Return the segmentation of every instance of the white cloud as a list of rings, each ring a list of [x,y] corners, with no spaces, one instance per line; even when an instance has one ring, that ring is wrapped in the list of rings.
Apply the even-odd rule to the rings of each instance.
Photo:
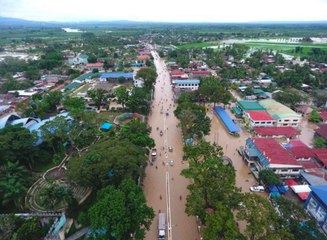
[[[164,0],[159,2],[154,0],[126,0],[122,1],[98,0],[13,0],[0,0],[0,16],[8,17],[23,18],[33,20],[58,21],[74,21],[97,20],[124,20],[157,21],[206,22],[237,22],[260,21],[304,21],[327,20],[327,0],[246,0],[212,0],[190,1]]]

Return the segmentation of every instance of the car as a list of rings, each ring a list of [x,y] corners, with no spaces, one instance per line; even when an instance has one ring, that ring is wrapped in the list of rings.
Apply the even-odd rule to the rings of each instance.
[[[171,146],[168,147],[169,151],[169,152],[173,152],[173,147]]]
[[[264,192],[265,190],[264,186],[256,185],[254,185],[250,187],[250,191],[255,192]]]
[[[173,166],[174,164],[174,160],[170,160],[169,163],[170,166]]]

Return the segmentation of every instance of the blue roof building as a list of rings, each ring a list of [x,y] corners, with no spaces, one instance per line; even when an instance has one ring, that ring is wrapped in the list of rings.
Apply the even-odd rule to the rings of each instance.
[[[239,134],[237,133],[241,130],[239,128],[232,120],[223,108],[219,106],[215,106],[217,107],[214,107],[214,110],[217,115],[221,120],[227,129],[230,134]]]
[[[100,128],[100,130],[105,131],[109,131],[110,129],[113,125],[113,124],[106,122],[102,124]]]
[[[327,185],[323,185],[325,186],[310,186],[311,190],[312,190],[309,195],[305,203],[304,208],[315,218],[319,225],[326,234],[327,234]]]
[[[121,77],[124,77],[126,81],[127,80],[132,80],[134,77],[133,73],[119,72],[110,72],[108,73],[103,73],[100,77],[100,79],[101,81],[105,81],[107,79],[112,79],[117,80]]]

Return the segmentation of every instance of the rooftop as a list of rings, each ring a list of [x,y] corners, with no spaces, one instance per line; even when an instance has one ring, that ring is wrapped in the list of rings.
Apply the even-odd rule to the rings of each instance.
[[[275,119],[273,118],[265,111],[259,110],[261,111],[255,110],[246,110],[248,111],[244,111],[250,116],[251,119],[255,121],[260,121],[262,120],[271,121]]]
[[[323,111],[325,112],[321,112],[319,113],[321,118],[325,121],[327,120],[327,111]]]
[[[318,124],[318,127],[320,128],[316,129],[315,128],[315,132],[322,137],[326,139],[327,139],[327,124]]]
[[[172,80],[173,84],[199,84],[200,82],[200,80],[196,79],[187,79],[185,80]]]
[[[266,108],[266,109],[271,116],[276,119],[284,118],[295,117],[299,118],[302,116],[294,111],[288,107],[272,99],[267,99],[259,101],[260,105],[261,105]]]
[[[314,194],[326,205],[327,205],[327,185],[322,185],[324,186],[310,186],[311,189]]]
[[[111,72],[107,73],[103,73],[100,78],[120,78],[118,77],[131,78],[129,79],[133,78],[133,73],[121,72]]]
[[[270,138],[252,138],[253,143],[254,142],[257,147],[268,160],[270,164],[278,164],[295,165],[299,165],[296,159],[284,148],[274,139]]]
[[[264,136],[284,136],[288,138],[294,137],[301,134],[297,131],[297,130],[292,127],[255,127],[253,128],[257,135]]]
[[[262,106],[256,101],[238,101],[237,104],[243,111],[250,110],[267,110]]]

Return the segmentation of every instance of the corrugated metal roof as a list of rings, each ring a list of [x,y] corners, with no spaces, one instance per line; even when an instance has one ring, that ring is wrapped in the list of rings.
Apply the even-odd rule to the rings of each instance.
[[[248,110],[264,110],[266,109],[262,106],[256,101],[238,101],[237,104],[243,111]]]
[[[218,106],[217,106],[213,109],[223,122],[225,126],[231,134],[232,133],[237,133],[241,130],[238,127],[232,120],[222,107]]]
[[[272,99],[267,99],[259,101],[259,104],[266,108],[267,112],[276,119],[284,118],[293,117],[301,118],[301,115],[297,113],[288,107]]]

